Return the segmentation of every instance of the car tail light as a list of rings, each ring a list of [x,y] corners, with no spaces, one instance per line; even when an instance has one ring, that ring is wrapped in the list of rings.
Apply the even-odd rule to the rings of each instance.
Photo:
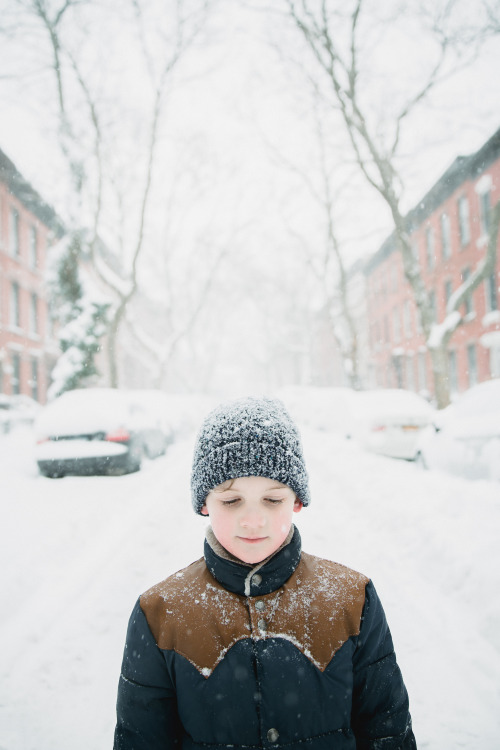
[[[118,442],[128,442],[131,436],[129,431],[124,428],[120,428],[109,432],[105,435],[105,441]]]
[[[50,438],[48,437],[40,437],[36,439],[36,443],[37,445],[45,443],[50,441]]]
[[[371,427],[372,432],[382,432],[386,430],[387,429],[387,425],[381,424],[375,424],[377,425],[372,425],[372,429]]]

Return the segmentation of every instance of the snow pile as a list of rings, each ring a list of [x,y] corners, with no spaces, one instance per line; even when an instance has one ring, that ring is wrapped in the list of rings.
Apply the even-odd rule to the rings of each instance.
[[[4,608],[0,631],[0,748],[11,750],[106,750],[112,746],[116,690],[128,617],[138,594],[201,556],[206,520],[194,514],[190,504],[189,478],[194,436],[179,439],[162,458],[146,463],[142,472],[122,477],[69,477],[58,481],[36,476],[30,431],[19,431],[0,437],[1,513],[2,542],[0,546],[1,592]],[[448,475],[419,472],[414,465],[366,453],[334,433],[304,425],[302,434],[313,503],[296,517],[306,551],[343,563],[372,577],[384,604],[407,687],[419,750],[496,750],[500,733],[499,690],[500,658],[500,605],[495,592],[500,590],[500,508],[497,483],[463,481]]]

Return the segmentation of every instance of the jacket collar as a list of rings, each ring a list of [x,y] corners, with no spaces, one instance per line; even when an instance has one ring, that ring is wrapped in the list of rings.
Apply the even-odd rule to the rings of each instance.
[[[216,580],[227,589],[233,593],[249,596],[259,596],[271,593],[281,587],[293,573],[299,563],[301,555],[301,538],[297,528],[292,526],[291,538],[271,556],[257,565],[248,565],[229,555],[225,549],[220,547],[210,529],[207,533],[204,545],[204,556],[207,567]]]

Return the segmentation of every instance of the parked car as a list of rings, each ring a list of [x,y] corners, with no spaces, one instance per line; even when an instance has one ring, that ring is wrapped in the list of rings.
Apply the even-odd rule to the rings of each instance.
[[[132,390],[127,392],[127,397],[130,401],[132,412],[137,420],[143,439],[145,455],[152,460],[165,453],[168,446],[174,439],[174,434],[167,395],[159,390],[150,390]]]
[[[432,423],[419,437],[417,445],[417,460],[423,468],[440,470],[473,479],[483,479],[500,480],[500,380],[496,379],[476,385],[462,395],[453,403],[445,409],[437,413]]]
[[[22,394],[14,395],[10,395],[0,394],[0,433],[6,433],[19,426],[28,426],[32,425],[41,407],[35,400],[28,396]]]
[[[154,457],[164,452],[168,442],[162,432],[154,426],[141,404],[127,391],[104,388],[69,390],[44,408],[35,423],[36,448],[35,452],[40,474],[50,477],[61,477],[68,474],[88,475],[97,474],[121,474],[139,470],[144,456]]]
[[[362,447],[371,451],[391,457],[411,460],[415,458],[417,439],[420,433],[431,421],[435,411],[426,399],[413,392],[400,389],[382,389],[357,392],[351,404],[351,420],[349,436],[356,440]]]

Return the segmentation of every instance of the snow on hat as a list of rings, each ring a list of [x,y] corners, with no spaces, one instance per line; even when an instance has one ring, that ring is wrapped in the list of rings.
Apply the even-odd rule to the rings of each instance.
[[[191,479],[192,503],[195,511],[199,514],[209,492],[215,487],[230,479],[248,476],[262,476],[278,481],[289,486],[306,507],[310,502],[307,472],[305,466],[299,432],[281,401],[276,399],[248,397],[220,405],[207,416],[201,428],[196,441]]]

